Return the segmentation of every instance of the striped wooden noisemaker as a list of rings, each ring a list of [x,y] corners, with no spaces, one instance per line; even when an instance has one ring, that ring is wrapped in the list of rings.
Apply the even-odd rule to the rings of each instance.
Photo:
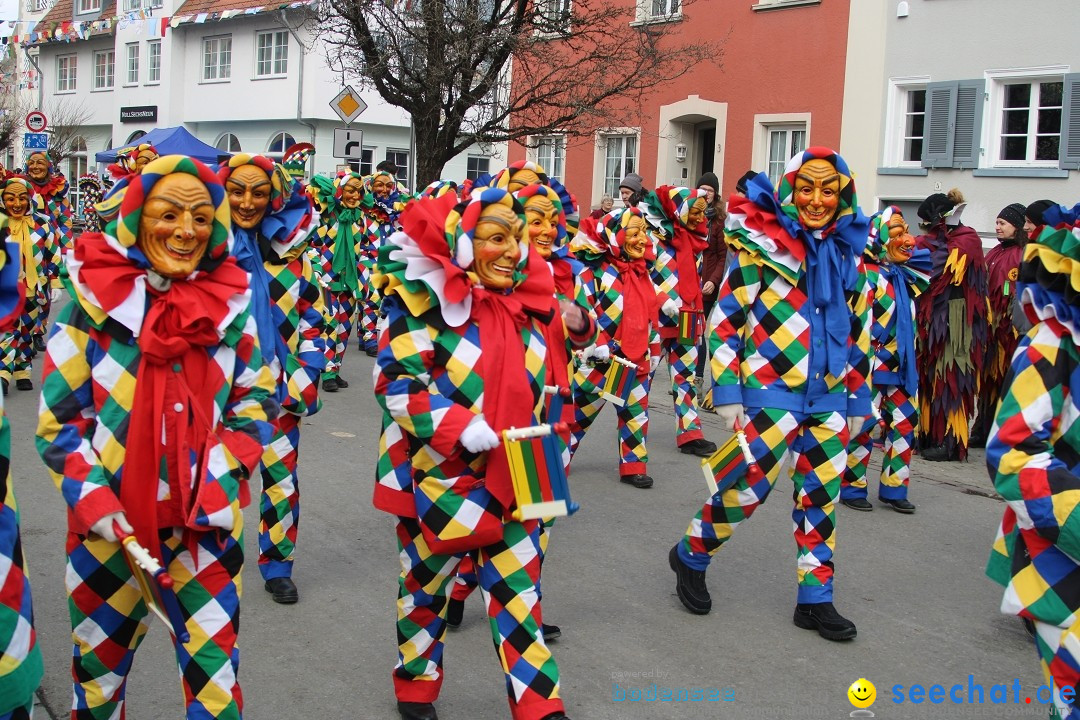
[[[114,520],[113,529],[127,554],[132,571],[148,609],[154,613],[166,626],[178,641],[185,643],[190,642],[190,634],[187,630],[174,589],[174,580],[160,564],[136,539],[134,535],[125,533]]]
[[[556,422],[560,420],[565,403],[571,396],[571,390],[565,387],[545,385],[544,390],[545,395],[548,396],[546,418],[550,421]]]
[[[699,342],[704,329],[704,314],[702,310],[681,309],[679,313],[678,340],[680,344],[696,344]]]
[[[612,356],[610,365],[605,377],[605,382],[600,394],[607,400],[620,407],[625,406],[632,388],[636,381],[637,371],[636,365],[630,361],[616,356]]]
[[[539,425],[527,428],[510,428],[502,433],[517,504],[513,517],[518,521],[564,516],[575,513],[580,506],[570,499],[568,484],[562,461],[557,434],[569,430],[565,423]]]
[[[746,477],[751,485],[764,477],[751,452],[744,432],[736,420],[734,434],[710,456],[702,461],[702,469],[711,495],[726,491],[742,477]]]

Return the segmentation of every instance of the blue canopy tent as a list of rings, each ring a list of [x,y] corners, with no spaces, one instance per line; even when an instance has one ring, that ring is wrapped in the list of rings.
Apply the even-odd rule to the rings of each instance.
[[[156,147],[161,155],[181,154],[193,157],[203,162],[216,165],[221,157],[231,156],[229,152],[211,146],[199,140],[192,135],[182,126],[166,128],[156,128],[132,143],[120,146],[116,148],[96,153],[95,160],[99,163],[115,163],[117,150],[143,143],[151,143]]]

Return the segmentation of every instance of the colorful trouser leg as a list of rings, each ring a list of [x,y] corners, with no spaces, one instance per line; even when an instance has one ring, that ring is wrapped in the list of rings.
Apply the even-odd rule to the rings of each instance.
[[[1036,633],[1035,642],[1040,659],[1040,663],[1047,686],[1052,687],[1054,705],[1056,712],[1050,716],[1068,720],[1080,720],[1080,705],[1077,701],[1075,689],[1080,682],[1080,622],[1075,623],[1067,629],[1051,624],[1035,620]],[[1065,697],[1061,691],[1067,687],[1074,689]],[[1037,700],[1041,703],[1047,700],[1045,694]]]
[[[558,669],[542,637],[542,621],[538,591],[540,580],[539,523],[532,521],[525,523],[506,523],[503,540],[478,550],[477,576],[485,601],[493,637],[504,672],[512,716],[516,720],[539,720],[550,714],[563,711],[559,693]],[[463,555],[437,555],[430,550],[415,519],[401,517],[397,526],[400,564],[397,631],[399,643],[398,661],[393,674],[396,697],[401,702],[434,702],[438,697],[443,677],[442,661],[448,584],[454,576]]]
[[[872,402],[880,409],[880,413],[886,424],[882,470],[880,480],[879,497],[886,500],[906,499],[910,478],[910,467],[918,409],[918,400],[899,386],[888,386],[884,388],[874,388]],[[841,491],[841,499],[866,498],[868,494],[867,485],[867,474],[872,446],[871,434],[873,425],[849,443],[849,454]]]
[[[662,339],[661,356],[667,357],[672,375],[672,388],[675,393],[674,406],[677,421],[676,442],[679,447],[698,439],[705,439],[696,406],[696,387],[694,383],[698,360],[698,347],[693,344],[681,343],[677,337]]]
[[[363,332],[357,334],[360,348],[367,352],[377,351],[378,341],[377,327],[380,303],[380,296],[378,291],[370,281],[372,270],[366,265],[362,265],[360,278],[361,296],[359,320]]]
[[[36,301],[39,307],[31,333],[32,335],[45,336],[47,333],[48,320],[51,309],[51,298],[47,287],[44,294],[38,297]]]
[[[846,466],[847,429],[845,416],[840,412],[808,414],[769,408],[747,408],[746,438],[763,475],[753,486],[744,476],[730,488],[711,497],[691,522],[678,550],[679,557],[691,568],[705,570],[712,558],[741,522],[747,519],[767,497],[774,486],[789,450],[795,455],[791,475],[794,485],[794,509],[792,515],[797,552],[798,603],[831,602],[832,595],[835,507],[842,474]]]
[[[645,473],[648,459],[646,444],[648,428],[648,398],[650,383],[649,373],[639,370],[637,380],[631,388],[629,396],[624,406],[617,409],[620,464],[620,476],[625,476]],[[574,397],[575,419],[571,428],[570,449],[571,455],[575,452],[582,439],[606,402],[599,392],[604,383],[604,370],[583,366],[576,374],[574,380]]]
[[[0,720],[30,720],[33,708],[34,700],[32,695],[25,705],[6,712],[0,712]]]
[[[348,290],[338,291],[329,291],[334,326],[329,338],[333,346],[333,355],[329,357],[324,376],[336,378],[340,370],[353,326],[353,318],[356,308],[356,298],[353,292]]]
[[[265,446],[261,461],[262,490],[260,503],[259,544],[259,569],[264,580],[282,577],[291,577],[300,510],[297,467],[300,432],[300,417],[283,412],[274,422],[275,432],[271,442]]]
[[[174,588],[191,637],[188,643],[174,643],[185,699],[187,720],[205,720],[209,718],[241,719],[243,700],[237,677],[239,650],[236,645],[239,622],[240,576],[243,564],[243,519],[238,506],[233,504],[234,530],[228,535],[219,532],[191,533],[178,528],[162,531],[163,564],[175,581]],[[72,720],[124,720],[127,677],[134,655],[146,632],[148,610],[120,544],[68,534],[66,579],[74,645],[73,663],[74,693]]]
[[[451,599],[464,602],[478,586],[479,582],[476,567],[476,560],[473,553],[466,553],[462,559],[458,567],[451,592]],[[540,528],[539,550],[541,565],[546,557],[553,527],[555,523],[555,518],[547,518],[542,521]],[[542,598],[542,590],[538,584],[538,593]]]
[[[23,313],[18,318],[12,331],[4,334],[0,341],[0,377],[10,380],[13,376],[16,380],[31,378],[31,363],[33,355],[32,338],[32,331],[40,310],[35,298],[26,298],[24,305]]]

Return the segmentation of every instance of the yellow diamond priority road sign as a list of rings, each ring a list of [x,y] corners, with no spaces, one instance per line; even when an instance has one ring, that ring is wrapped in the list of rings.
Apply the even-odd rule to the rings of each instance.
[[[344,123],[349,124],[357,117],[369,107],[356,91],[350,86],[346,86],[330,103],[331,107]]]

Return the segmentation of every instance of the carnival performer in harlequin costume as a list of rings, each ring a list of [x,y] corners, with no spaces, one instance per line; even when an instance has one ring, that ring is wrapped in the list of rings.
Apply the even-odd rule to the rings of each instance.
[[[918,417],[918,378],[915,343],[915,298],[929,286],[930,258],[927,249],[914,250],[915,241],[899,208],[891,206],[871,218],[869,240],[863,259],[872,309],[871,346],[874,352],[872,363],[872,406],[885,425],[884,450],[878,500],[901,513],[909,514],[916,511],[907,494],[910,477],[910,465]],[[867,475],[873,444],[871,433],[877,425],[869,421],[849,443],[847,464],[839,497],[846,506],[862,511],[872,511],[874,506],[867,500]]]
[[[654,479],[646,473],[648,459],[647,448],[649,393],[651,374],[660,360],[660,349],[657,318],[661,299],[649,275],[649,266],[655,259],[645,220],[637,207],[616,210],[586,225],[585,234],[601,235],[593,241],[606,243],[606,258],[595,282],[596,308],[598,335],[595,348],[586,351],[593,361],[592,365],[581,365],[574,377],[574,402],[575,414],[570,449],[573,454],[606,402],[601,393],[612,356],[632,362],[636,370],[624,404],[618,408],[619,476],[621,482],[642,489],[652,487]]]
[[[775,193],[765,173],[748,182],[748,198],[730,197],[726,239],[733,252],[708,327],[715,408],[727,429],[740,420],[761,475],[752,485],[745,476],[709,499],[669,554],[680,600],[691,613],[706,614],[712,608],[704,574],[714,554],[769,495],[789,454],[793,455],[794,507],[792,514],[797,551],[798,596],[793,622],[830,640],[854,639],[856,627],[833,607],[833,555],[835,544],[835,506],[846,461],[848,441],[869,416],[869,305],[856,267],[868,238],[868,221],[859,210],[852,175],[843,159],[829,148],[813,147],[791,159]]]
[[[112,185],[106,185],[96,173],[86,173],[77,180],[80,193],[81,206],[81,214],[83,219],[84,231],[100,232],[103,225],[95,207],[98,204],[102,202],[107,191]]]
[[[382,169],[364,178],[365,190],[363,208],[368,220],[368,231],[358,251],[361,265],[360,291],[358,321],[361,327],[358,337],[361,346],[367,355],[374,357],[378,352],[377,327],[381,298],[370,279],[378,256],[378,249],[399,227],[398,218],[408,197],[401,192],[394,175]]]
[[[156,147],[149,143],[142,143],[116,151],[116,162],[108,167],[112,177],[118,180],[133,174],[141,173],[145,166],[160,156]]]
[[[697,389],[694,382],[698,363],[698,339],[680,341],[680,314],[685,313],[695,314],[704,329],[702,282],[697,268],[702,251],[708,247],[708,227],[705,214],[707,208],[706,191],[664,185],[646,194],[642,204],[651,232],[656,259],[651,270],[653,281],[664,296],[659,317],[659,332],[661,340],[661,357],[667,357],[673,375],[672,384],[676,422],[676,443],[682,453],[707,457],[717,450],[716,444],[705,439],[696,406]]]
[[[250,311],[256,322],[261,353],[277,381],[276,397],[282,411],[274,421],[274,436],[264,450],[260,467],[262,478],[259,532],[259,567],[266,589],[277,603],[292,604],[300,598],[292,575],[300,512],[297,467],[301,418],[319,411],[318,383],[325,364],[323,296],[306,253],[308,237],[318,228],[318,218],[309,199],[283,167],[266,157],[241,153],[232,156],[219,171],[230,204],[236,262],[251,275],[252,301]]]
[[[55,171],[46,153],[36,152],[29,155],[26,165],[26,177],[30,182],[52,224],[51,232],[60,249],[53,262],[57,265],[61,265],[63,256],[70,248],[73,241],[73,212],[68,196],[69,185],[63,174]],[[44,350],[52,299],[51,294],[46,297],[46,303],[36,318],[32,332],[34,349],[40,353]]]
[[[55,259],[59,249],[53,227],[43,209],[30,181],[17,175],[0,182],[0,197],[8,217],[9,240],[17,244],[20,253],[14,259],[21,263],[21,276],[26,297],[20,315],[12,328],[0,336],[0,383],[6,396],[12,377],[18,390],[31,390],[33,386],[31,378],[34,334],[40,325],[40,316],[48,311],[52,294],[59,295],[60,290],[51,287],[51,281],[56,278],[57,268]]]
[[[385,277],[383,309],[386,316],[377,363],[375,395],[412,446],[413,483],[399,488],[377,483],[375,505],[398,516],[397,533],[401,566],[398,606],[399,659],[393,676],[399,711],[405,720],[437,718],[434,706],[443,679],[442,656],[448,586],[465,551],[477,550],[479,577],[515,720],[554,720],[564,718],[557,668],[540,632],[540,521],[516,521],[510,516],[516,504],[500,433],[509,427],[526,427],[539,422],[546,355],[544,327],[556,310],[552,277],[539,255],[528,251],[522,207],[507,191],[487,187],[456,207],[452,195],[410,203],[401,218],[403,228],[380,251],[380,271]],[[459,501],[465,496],[482,509],[478,514],[466,512]]]
[[[165,155],[117,186],[124,195],[117,219],[101,234],[84,232],[69,255],[66,285],[74,300],[62,310],[47,346],[37,447],[68,505],[67,582],[73,637],[74,718],[123,718],[127,675],[136,650],[147,630],[147,605],[128,566],[118,533],[131,533],[171,575],[189,641],[174,641],[188,719],[241,718],[243,701],[237,678],[239,652],[236,645],[243,555],[243,507],[249,501],[248,476],[257,466],[277,411],[274,377],[260,357],[246,274],[228,253],[230,212],[224,189],[214,172],[193,158]]]
[[[995,225],[999,244],[986,253],[989,312],[988,320],[989,328],[987,355],[979,383],[976,418],[972,425],[968,446],[972,448],[984,448],[996,410],[997,403],[1020,336],[1014,321],[1019,270],[1028,236],[1023,230],[1025,219],[1025,206],[1015,203],[1004,208],[998,215]]]
[[[962,194],[954,189],[948,194],[937,193],[924,200],[918,211],[925,234],[917,238],[917,247],[930,250],[932,263],[932,282],[917,304],[919,389],[920,395],[920,458],[931,461],[964,460],[967,456],[969,429],[968,419],[974,414],[979,377],[984,366],[988,336],[987,305],[987,276],[981,240],[975,231],[961,224],[959,216],[964,207]]]
[[[325,208],[317,235],[312,240],[313,251],[321,257],[321,281],[327,292],[327,306],[334,326],[327,328],[326,369],[323,375],[323,389],[330,393],[349,386],[341,377],[340,370],[348,345],[358,301],[370,280],[361,276],[361,252],[373,243],[365,210],[362,206],[365,194],[362,176],[354,172],[340,174],[330,185],[319,175],[312,179],[311,190],[319,196],[315,206]]]
[[[1076,513],[1080,472],[1080,446],[1073,431],[1080,409],[1080,396],[1075,387],[1080,369],[1080,203],[1070,210],[1054,207],[1045,211],[1045,230],[1025,247],[1018,287],[1023,310],[1034,326],[1019,342],[987,446],[987,467],[996,489],[1007,505],[986,573],[1006,587],[1000,610],[1034,623],[1034,638],[1046,683],[1052,686],[1056,717],[1080,720],[1080,710],[1073,690],[1080,682],[1080,660],[1075,649],[1080,641],[1080,601],[1075,590],[1075,578],[1080,570],[1080,513]]]
[[[13,489],[10,465],[10,426],[0,401],[0,659],[0,720],[30,720],[35,692],[43,676],[43,662],[35,631],[30,589],[19,531],[19,512]],[[7,219],[0,214],[0,327],[0,331],[9,332],[21,313],[25,297],[20,284],[21,265],[19,245],[8,239]]]

